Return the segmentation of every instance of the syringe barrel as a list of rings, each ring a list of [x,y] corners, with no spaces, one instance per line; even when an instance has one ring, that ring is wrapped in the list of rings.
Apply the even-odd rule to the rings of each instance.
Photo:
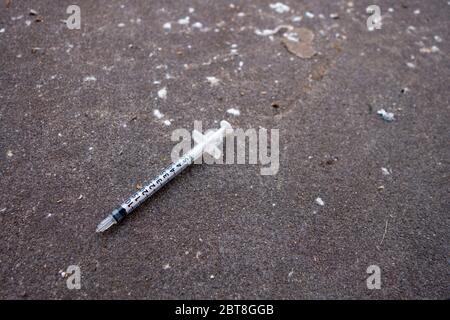
[[[126,212],[125,216],[129,214],[143,202],[150,197],[177,175],[181,172],[195,160],[188,154],[179,159],[163,170],[157,177],[147,184],[121,204],[120,208],[124,208]],[[121,216],[116,216],[119,218]]]

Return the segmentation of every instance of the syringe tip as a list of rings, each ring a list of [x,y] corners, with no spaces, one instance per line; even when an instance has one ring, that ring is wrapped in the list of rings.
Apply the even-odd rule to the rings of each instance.
[[[117,223],[115,219],[110,215],[107,216],[107,217],[98,224],[96,231],[97,233],[106,231],[109,228],[116,223]]]

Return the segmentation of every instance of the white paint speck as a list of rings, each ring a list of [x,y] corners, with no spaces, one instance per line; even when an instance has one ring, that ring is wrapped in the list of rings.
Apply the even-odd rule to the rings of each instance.
[[[196,23],[192,24],[192,27],[195,28],[199,29],[203,28],[203,24],[200,22],[194,22]]]
[[[160,119],[164,117],[164,116],[158,109],[154,109],[156,110],[153,110],[153,115],[158,119]]]
[[[390,175],[390,172],[387,168],[383,167],[380,169],[382,170],[382,174],[385,175]]]
[[[292,276],[294,272],[292,269],[288,274],[289,279],[291,276],[292,278]]]
[[[319,197],[318,196],[315,200],[315,201],[318,205],[323,206],[325,205],[324,201]]]
[[[67,48],[66,53],[71,53],[69,52],[73,49],[74,45],[73,45],[69,43],[68,45],[67,43],[68,49]]]
[[[287,31],[292,31],[293,27],[291,26],[284,25],[280,25],[272,30],[268,29],[263,30],[257,29],[255,29],[255,34],[262,36],[270,36],[275,34],[279,32],[281,28],[282,29],[286,27]]]
[[[26,20],[25,22],[26,26],[30,26],[31,25],[31,21],[30,20]]]
[[[393,11],[394,13],[394,9],[392,8],[388,8],[388,12],[392,13]]]
[[[240,115],[240,111],[238,109],[234,108],[231,108],[227,110],[227,113],[232,115],[234,116],[238,116]]]
[[[213,279],[216,277],[214,275],[210,275],[210,278]]]
[[[10,150],[7,151],[7,156],[10,157],[14,156],[13,155],[12,151]]]
[[[213,76],[208,76],[210,77],[206,77],[207,81],[209,82],[211,86],[217,86],[219,84],[220,80],[217,78]]]
[[[262,30],[258,29],[256,29],[255,32],[256,35],[262,36],[266,36],[273,35],[274,33],[274,31],[269,29]]]
[[[339,18],[339,14],[337,13],[332,13],[328,16],[332,19],[338,19]]]
[[[408,62],[406,64],[409,68],[414,69],[416,66],[414,63]]]
[[[302,19],[302,17],[300,16],[293,16],[291,19],[292,22],[300,22]]]
[[[415,15],[419,15],[421,13],[420,9],[416,9],[414,12]]]
[[[377,114],[381,116],[384,121],[390,122],[394,120],[394,114],[392,112],[388,112],[383,109],[381,109],[377,111]]]
[[[189,24],[190,20],[190,17],[189,16],[185,16],[187,17],[181,18],[178,20],[178,24],[182,25],[186,25]]]
[[[419,52],[420,51],[422,53],[436,53],[440,51],[440,50],[437,46],[433,46],[429,48],[428,47],[420,48]]]
[[[276,2],[278,3],[270,4],[270,8],[274,10],[278,13],[283,13],[288,12],[290,11],[290,7],[280,2]]]
[[[299,40],[298,34],[295,32],[288,32],[284,34],[284,37],[291,41],[296,42],[300,41]]]
[[[161,99],[166,99],[167,97],[167,91],[166,87],[163,88],[158,91],[158,97]]]
[[[312,19],[312,17],[313,19],[315,15],[312,13],[308,11],[306,11],[305,14],[305,16]]]
[[[193,13],[195,10],[195,9],[191,7],[188,9],[189,13]]]
[[[4,33],[5,32],[5,28],[1,28],[3,29],[0,29],[0,33]]]
[[[434,39],[435,41],[439,43],[441,43],[443,40],[440,36],[436,35],[435,34]]]
[[[166,30],[171,30],[172,27],[170,22],[166,22],[165,24],[164,22],[163,29]]]
[[[124,23],[120,23],[119,22],[118,27],[121,28],[125,27],[125,24]]]
[[[87,76],[83,78],[83,81],[86,82],[95,81],[97,80],[95,76]]]
[[[171,268],[170,264],[165,264],[163,267],[164,270],[166,270],[170,268]]]
[[[164,125],[169,126],[171,125],[171,121],[169,120],[165,120],[163,121]]]

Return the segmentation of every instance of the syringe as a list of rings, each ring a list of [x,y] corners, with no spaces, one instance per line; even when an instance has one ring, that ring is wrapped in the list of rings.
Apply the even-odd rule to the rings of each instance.
[[[188,152],[161,172],[157,177],[143,187],[124,202],[102,221],[97,226],[96,232],[103,232],[115,224],[121,221],[147,199],[158,191],[162,187],[191,164],[205,152],[209,153],[215,158],[221,157],[222,153],[218,147],[222,142],[223,138],[228,134],[232,133],[233,129],[227,121],[224,120],[220,122],[220,128],[205,135],[195,130],[193,132],[193,138],[196,143],[193,149]]]

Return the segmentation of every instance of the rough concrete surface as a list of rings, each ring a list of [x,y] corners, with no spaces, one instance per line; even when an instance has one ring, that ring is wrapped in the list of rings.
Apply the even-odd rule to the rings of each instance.
[[[269,5],[277,1],[147,1],[65,0],[13,1],[0,2],[0,242],[0,299],[131,299],[269,299],[376,299],[449,298],[449,153],[450,5],[446,0],[418,1],[281,1],[291,9],[280,14]],[[179,127],[192,130],[194,120],[203,120],[203,128],[214,128],[222,118],[239,128],[280,129],[280,168],[276,175],[261,176],[262,165],[197,165],[188,169],[117,227],[104,234],[95,234],[95,225],[132,192],[170,162],[171,132]],[[286,49],[284,29],[271,36],[260,33],[283,25],[312,30],[315,56],[302,59]],[[69,30],[61,20],[67,19],[66,7],[77,3],[81,10],[81,30]],[[381,30],[368,31],[366,6],[379,4],[383,17]],[[69,265],[79,265],[82,274],[80,290],[68,290],[64,273]],[[367,269],[371,264],[381,267],[381,290],[369,290],[366,285]],[[376,112],[381,109],[394,113],[393,122],[384,121]],[[240,116],[226,113],[230,107],[240,111]],[[168,91],[165,99],[157,95],[163,87]],[[165,116],[161,120],[153,115],[156,108]],[[213,84],[206,77],[216,77],[220,82]],[[162,27],[169,21],[172,29]]]

